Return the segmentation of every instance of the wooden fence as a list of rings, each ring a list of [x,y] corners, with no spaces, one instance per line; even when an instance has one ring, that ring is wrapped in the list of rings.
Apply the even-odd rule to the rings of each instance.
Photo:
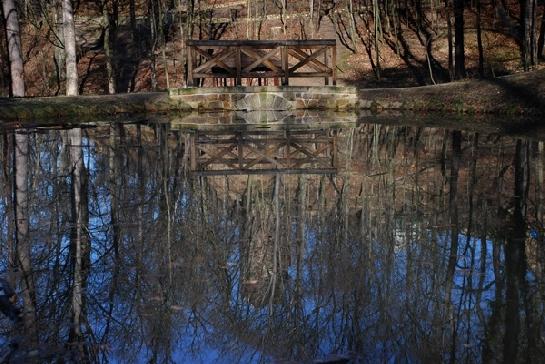
[[[316,39],[314,40],[188,40],[188,86],[194,86],[196,80],[202,78],[223,79],[225,84],[227,79],[232,79],[236,85],[242,85],[242,78],[259,80],[269,78],[281,79],[281,85],[288,85],[289,78],[300,77],[323,77],[327,86],[331,77],[332,85],[336,85],[336,39]]]
[[[189,155],[191,171],[196,175],[203,176],[246,175],[257,174],[261,175],[276,174],[335,174],[337,170],[337,135],[329,131],[321,129],[311,130],[302,130],[282,131],[278,130],[232,131],[195,131],[189,139]]]

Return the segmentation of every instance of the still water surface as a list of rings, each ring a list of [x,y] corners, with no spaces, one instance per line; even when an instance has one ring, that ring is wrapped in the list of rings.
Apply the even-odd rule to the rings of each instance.
[[[355,363],[543,362],[545,355],[544,137],[511,137],[492,128],[459,130],[410,125],[370,123],[320,124],[293,119],[272,127],[221,124],[216,127],[190,127],[166,120],[133,123],[105,122],[76,126],[82,141],[58,128],[3,129],[1,137],[0,178],[0,270],[17,282],[18,306],[25,311],[25,322],[15,325],[2,315],[0,338],[6,352],[9,341],[21,343],[10,354],[15,362],[46,361],[134,363],[237,362],[291,363],[342,360]],[[14,222],[15,174],[23,168],[21,158],[15,159],[15,134],[26,137],[29,148],[23,160],[27,167],[25,199],[29,231],[24,235]],[[30,252],[28,267],[10,274],[27,245]],[[472,125],[470,118],[459,125]]]

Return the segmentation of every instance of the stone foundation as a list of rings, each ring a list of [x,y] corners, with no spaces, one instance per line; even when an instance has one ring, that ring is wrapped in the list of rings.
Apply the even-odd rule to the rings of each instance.
[[[347,87],[282,87],[267,86],[263,87],[237,87],[215,88],[199,88],[169,89],[170,99],[180,101],[190,106],[193,110],[206,111],[216,111],[220,110],[233,111],[281,111],[311,109],[334,110],[340,111],[345,110],[355,110],[357,102],[356,88]]]

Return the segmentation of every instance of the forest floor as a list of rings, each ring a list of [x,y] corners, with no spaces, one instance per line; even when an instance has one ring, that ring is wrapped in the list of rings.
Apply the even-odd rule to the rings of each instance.
[[[324,17],[318,31],[314,34],[314,38],[337,38],[337,58],[338,84],[363,88],[380,88],[421,86],[446,83],[450,78],[448,67],[448,43],[446,35],[446,25],[436,20],[431,48],[431,59],[427,58],[426,47],[422,42],[422,35],[410,27],[406,28],[395,37],[386,30],[378,48],[378,58],[375,49],[370,52],[363,46],[362,41],[350,42],[338,32],[331,19]],[[137,24],[138,41],[134,40],[126,17],[119,20],[114,48],[114,60],[117,77],[117,93],[154,91],[152,85],[152,59],[155,58],[157,90],[184,86],[184,73],[182,45],[177,25],[173,25],[167,35],[167,42],[164,48],[164,57],[160,46],[153,55],[150,50],[149,25],[141,18]],[[52,96],[64,94],[64,82],[62,72],[57,71],[63,66],[55,62],[55,40],[49,28],[26,24],[22,33],[25,59],[25,82],[28,96]],[[108,90],[103,42],[103,21],[99,14],[91,14],[75,17],[78,40],[78,68],[80,79],[80,94],[93,95],[107,94]],[[513,38],[494,30],[484,29],[482,38],[484,50],[484,78],[490,79],[522,71],[518,46]],[[468,79],[479,79],[477,41],[473,11],[466,10],[466,66]],[[244,39],[245,31],[235,27],[222,34],[222,39]],[[323,85],[322,79],[291,80],[289,84],[304,86]],[[286,37],[300,40],[304,31],[294,25]],[[260,35],[260,39],[275,39],[275,35],[268,30],[276,27],[268,26]],[[490,15],[483,15],[484,24],[493,24],[494,18]],[[544,64],[535,67],[535,71],[544,68]],[[0,92],[6,94],[7,88],[4,81],[4,88]],[[362,34],[367,34],[365,29],[361,29]]]

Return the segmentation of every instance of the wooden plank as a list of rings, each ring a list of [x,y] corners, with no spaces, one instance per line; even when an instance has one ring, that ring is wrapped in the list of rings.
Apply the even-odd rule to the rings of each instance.
[[[284,75],[282,71],[278,72],[267,71],[265,72],[256,71],[252,72],[246,72],[248,73],[241,72],[241,78],[268,78],[281,77]],[[193,73],[193,77],[198,78],[227,78],[236,77],[236,72],[231,74],[222,72],[223,73],[210,72],[205,73]]]
[[[331,46],[332,54],[332,82],[335,87],[336,85],[336,45],[332,45],[334,46]]]
[[[329,175],[333,175],[337,173],[337,168],[287,168],[285,169],[256,169],[252,170],[242,169],[217,170],[195,171],[192,172],[192,175],[199,176],[218,176],[241,175],[263,175],[286,174],[306,174]]]
[[[260,157],[261,158],[256,158],[253,162],[246,166],[249,168],[255,164],[264,161],[268,161],[268,163],[278,166],[278,164],[281,164],[281,159],[275,158],[277,159],[272,159],[274,158],[269,155],[269,152],[273,152],[276,151],[282,147],[282,144],[268,148],[265,148],[265,149],[263,153],[259,150],[249,146],[251,145],[247,145],[247,148],[252,152]]]
[[[290,73],[289,72],[288,77],[295,78],[306,77],[310,78],[315,77],[327,77],[331,76],[331,72],[296,72],[294,73]]]
[[[236,66],[236,84],[237,86],[241,86],[241,48],[239,47],[235,48],[237,49],[235,62]]]
[[[327,67],[328,63],[327,52],[325,52],[324,55],[324,63]],[[324,83],[326,86],[329,85],[329,79],[327,75],[324,80]]]
[[[194,50],[205,58],[210,59],[214,57],[201,49],[195,47]],[[220,60],[218,60],[216,61],[219,66],[223,68],[228,72],[231,72],[228,70],[232,70],[232,68],[231,68],[222,61]],[[234,72],[233,73],[234,75]]]
[[[187,86],[192,87],[194,86],[193,71],[193,62],[192,51],[193,47],[189,46],[187,48],[188,75]]]
[[[289,72],[288,53],[287,49],[288,50],[287,46],[283,46],[282,49],[282,69],[283,73],[282,84],[284,86],[288,86],[289,84],[289,78],[288,74]]]
[[[227,147],[216,150],[216,153],[209,158],[207,160],[205,164],[204,163],[205,166],[211,164],[215,161],[224,157],[225,155],[230,154],[234,155],[231,151],[235,148],[235,144]]]
[[[272,57],[277,53],[279,49],[277,48],[272,49],[263,56],[260,55],[256,52],[248,48],[241,48],[242,52],[243,52],[256,60],[248,66],[243,69],[242,72],[243,74],[250,71],[254,68],[261,64],[264,64],[272,70],[277,72],[281,71],[275,64],[268,60]]]
[[[333,137],[322,137],[318,136],[315,138],[308,138],[290,137],[290,141],[301,144],[318,144],[329,143]],[[284,142],[287,140],[285,137],[268,137],[265,139],[260,139],[244,136],[242,140],[246,143],[261,143]],[[218,145],[231,144],[237,141],[233,138],[228,139],[214,139],[198,140],[198,145]]]
[[[293,48],[288,50],[288,53],[294,57],[300,60],[306,59],[304,58],[308,56],[308,54],[299,49]],[[329,71],[329,67],[328,67],[323,63],[316,59],[312,59],[310,63],[315,66],[314,68],[315,70],[324,72]]]
[[[311,39],[309,40],[188,40],[186,44],[193,46],[208,47],[206,46],[223,47],[231,46],[238,47],[251,47],[255,48],[260,47],[276,47],[285,46],[307,48],[327,46],[336,45],[336,39]]]
[[[327,48],[328,47],[324,47],[317,50],[313,53],[311,55],[307,55],[306,59],[301,60],[295,65],[288,70],[291,72],[293,72],[299,68],[303,67],[305,65],[311,61],[315,59],[323,53],[324,53]]]
[[[310,164],[325,164],[329,166],[331,163],[331,157],[323,157],[311,158],[307,157],[303,158],[277,158],[273,162],[264,158],[256,157],[258,158],[247,158],[245,157],[241,159],[237,158],[222,158],[224,157],[210,161],[205,158],[197,159],[197,167],[191,170],[203,170],[207,167],[224,164],[237,168],[252,169],[252,167],[262,165],[272,165],[279,167],[283,165],[286,169],[290,166],[290,162],[296,163],[300,165],[307,163]]]
[[[228,72],[233,70],[227,66],[228,68],[223,67],[219,63],[226,65],[223,60],[234,54],[235,50],[228,47],[218,53],[218,54],[214,55],[206,62],[193,70],[194,73],[198,73],[207,69],[211,69],[213,67],[217,65],[223,68]],[[208,54],[205,51],[204,54]]]

